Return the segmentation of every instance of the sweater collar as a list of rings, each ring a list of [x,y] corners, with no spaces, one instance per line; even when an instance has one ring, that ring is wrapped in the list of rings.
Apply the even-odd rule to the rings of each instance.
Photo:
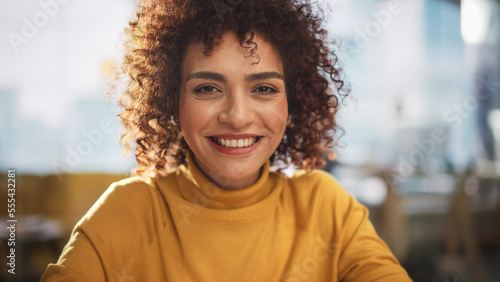
[[[276,181],[268,181],[270,164],[269,160],[262,166],[260,175],[256,183],[247,188],[236,190],[229,190],[221,188],[210,180],[197,166],[191,154],[187,154],[185,163],[179,167],[178,181],[180,193],[185,200],[202,206],[206,208],[217,209],[230,209],[247,207],[257,203],[266,198],[272,191]]]

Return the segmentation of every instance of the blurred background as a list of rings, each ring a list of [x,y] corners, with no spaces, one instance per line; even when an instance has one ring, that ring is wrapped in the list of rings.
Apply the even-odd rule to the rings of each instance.
[[[323,9],[331,35],[353,92],[342,101],[339,118],[345,132],[340,142],[337,159],[326,167],[354,197],[369,207],[373,224],[415,281],[500,281],[500,80],[500,0],[324,0],[319,2]],[[121,131],[117,105],[106,103],[105,95],[113,68],[119,63],[121,34],[134,13],[135,0],[25,0],[0,2],[0,178],[0,241],[1,281],[38,281],[47,264],[56,260],[67,240],[72,228],[111,183],[127,176],[134,165],[134,158],[122,156],[118,141]],[[8,237],[8,170],[16,170],[16,276],[7,273]]]

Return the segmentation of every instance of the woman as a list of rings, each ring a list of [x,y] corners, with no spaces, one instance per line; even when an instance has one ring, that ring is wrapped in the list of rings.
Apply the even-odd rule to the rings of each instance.
[[[336,126],[337,95],[345,94],[336,55],[327,48],[326,33],[321,27],[321,19],[311,13],[310,5],[289,0],[224,1],[189,0],[153,0],[143,3],[128,30],[129,39],[123,68],[131,80],[120,99],[124,111],[120,116],[126,129],[122,139],[126,149],[135,151],[138,163],[137,176],[113,184],[77,225],[57,264],[49,264],[42,281],[308,281],[411,281],[387,247],[376,234],[368,218],[368,210],[350,197],[329,174],[314,170],[323,164],[322,153],[332,154]],[[305,170],[288,177],[278,171],[270,171],[270,166],[282,167],[290,163]]]

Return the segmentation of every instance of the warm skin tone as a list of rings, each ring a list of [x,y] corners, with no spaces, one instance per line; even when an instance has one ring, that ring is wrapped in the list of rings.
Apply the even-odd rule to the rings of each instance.
[[[234,33],[230,32],[223,36],[222,43],[215,48],[210,56],[204,56],[204,44],[192,44],[187,48],[183,62],[179,106],[179,117],[183,136],[194,155],[194,160],[202,172],[215,183],[225,189],[242,189],[250,186],[258,180],[262,166],[274,152],[281,141],[285,131],[288,114],[288,109],[282,60],[272,45],[256,34],[254,40],[258,45],[256,54],[260,59],[248,56],[248,49],[241,47],[238,39]]]

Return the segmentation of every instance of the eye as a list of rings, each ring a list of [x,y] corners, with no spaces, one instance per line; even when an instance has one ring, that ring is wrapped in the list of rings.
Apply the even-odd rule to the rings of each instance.
[[[268,86],[260,86],[254,89],[255,92],[266,94],[267,93],[269,94],[273,94],[279,92],[279,91],[272,87]]]
[[[216,92],[220,91],[215,87],[210,85],[207,85],[199,87],[194,90],[194,93],[209,93]]]

